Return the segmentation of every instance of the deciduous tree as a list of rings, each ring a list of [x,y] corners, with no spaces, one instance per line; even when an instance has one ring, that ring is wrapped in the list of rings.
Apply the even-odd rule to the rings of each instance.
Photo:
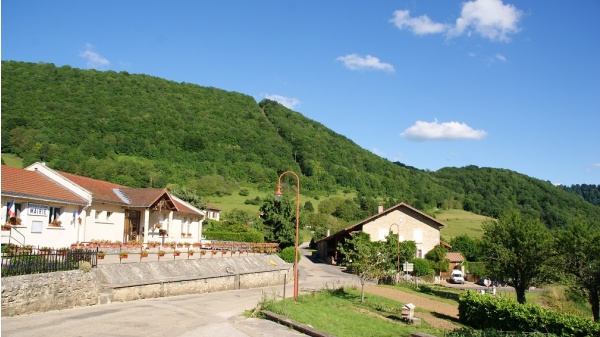
[[[561,258],[560,268],[565,274],[575,288],[585,293],[591,306],[594,321],[599,322],[600,298],[600,229],[585,220],[578,219],[572,223],[568,224],[566,228],[558,232],[556,243],[556,248]]]
[[[516,292],[518,303],[526,303],[525,293],[528,288],[536,284],[545,282],[551,275],[549,265],[552,258],[552,238],[548,229],[538,220],[523,220],[520,213],[513,210],[501,216],[497,221],[493,220],[485,222],[482,226],[484,231],[482,240],[485,258],[488,263],[488,269],[494,276],[502,278],[511,278]]]
[[[377,280],[391,274],[394,270],[394,264],[393,260],[384,246],[384,242],[371,242],[369,234],[362,232],[352,234],[352,238],[345,241],[344,244],[340,244],[338,248],[343,257],[343,263],[348,266],[350,271],[359,277],[361,285],[361,303],[364,302],[364,287],[367,281],[372,280]]]

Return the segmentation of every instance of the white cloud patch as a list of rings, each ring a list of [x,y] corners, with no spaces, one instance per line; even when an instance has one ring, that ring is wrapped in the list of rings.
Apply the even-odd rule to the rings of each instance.
[[[89,44],[86,44],[86,49],[78,55],[86,59],[87,61],[86,65],[91,68],[100,68],[106,66],[107,66],[111,63],[108,60],[93,50],[94,49],[93,45]]]
[[[523,13],[512,5],[503,3],[502,0],[476,0],[464,3],[461,12],[461,17],[457,19],[455,27],[450,31],[450,35],[461,35],[467,30],[472,29],[480,35],[491,40],[509,41],[508,35],[519,31],[518,23]]]
[[[394,18],[390,21],[396,25],[400,29],[407,29],[411,30],[414,34],[419,35],[442,33],[446,32],[449,28],[444,24],[435,22],[430,19],[427,15],[423,15],[418,17],[410,17],[410,14],[408,10],[396,10],[394,13]]]
[[[273,95],[265,94],[264,97],[266,98],[277,102],[289,109],[292,109],[300,105],[300,101],[296,98],[292,98],[286,97],[279,95]]]
[[[442,140],[465,139],[473,139],[478,140],[483,138],[488,134],[482,130],[476,130],[464,123],[452,122],[438,123],[437,119],[433,122],[417,121],[414,125],[406,129],[401,135],[403,137],[412,140]]]
[[[376,57],[369,55],[362,57],[356,54],[351,54],[343,56],[337,58],[336,61],[341,61],[347,69],[356,70],[368,69],[373,70],[379,70],[389,72],[394,72],[395,70],[393,66],[387,63],[382,62]]]
[[[523,13],[513,5],[509,4],[504,4],[502,0],[474,0],[463,3],[460,16],[456,21],[454,25],[450,24],[435,22],[426,15],[415,17],[411,17],[408,10],[398,10],[394,12],[394,17],[390,21],[396,25],[400,30],[407,29],[417,35],[434,34],[445,34],[449,37],[455,37],[465,34],[469,37],[474,32],[487,39],[510,42],[509,34],[513,34],[520,31],[518,24]]]
[[[496,53],[495,58],[498,60],[502,62],[506,62],[507,60],[505,56],[501,54],[497,54]]]

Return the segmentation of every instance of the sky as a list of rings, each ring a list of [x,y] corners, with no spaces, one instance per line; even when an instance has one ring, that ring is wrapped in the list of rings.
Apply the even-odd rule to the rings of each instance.
[[[361,147],[387,159],[424,170],[436,171],[444,167],[476,166],[507,169],[556,184],[600,184],[600,0],[524,0],[496,0],[300,1],[278,0],[168,1],[142,0],[65,1],[2,0],[1,5],[1,60],[44,62],[84,69],[123,71],[243,93],[257,100],[273,99],[355,142]]]

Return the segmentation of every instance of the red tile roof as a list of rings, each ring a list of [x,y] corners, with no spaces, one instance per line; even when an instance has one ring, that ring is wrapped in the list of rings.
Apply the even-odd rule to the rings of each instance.
[[[59,171],[54,171],[92,193],[93,201],[137,207],[150,207],[164,197],[175,211],[197,216],[202,214],[171,197],[169,191],[165,188],[132,188],[117,184]],[[88,201],[38,172],[1,165],[1,184],[2,196],[31,198],[72,203],[72,204],[87,205]]]
[[[59,171],[54,171],[92,193],[92,197],[94,201],[105,202],[116,204],[126,205],[127,203],[118,196],[114,191],[115,188],[127,188],[124,186],[108,182],[81,176]]]
[[[73,193],[69,190],[38,172],[32,171],[1,165],[1,185],[2,195],[16,197],[31,198],[72,203],[72,204],[87,205],[88,203],[85,199]]]
[[[447,252],[446,254],[446,258],[452,262],[464,262],[465,260],[465,259],[460,252]]]
[[[197,216],[202,215],[193,209],[188,207],[184,204],[172,198],[169,192],[166,188],[133,188],[108,182],[59,171],[56,172],[92,193],[93,201],[98,201],[126,205],[134,207],[150,207],[164,196],[178,212]]]

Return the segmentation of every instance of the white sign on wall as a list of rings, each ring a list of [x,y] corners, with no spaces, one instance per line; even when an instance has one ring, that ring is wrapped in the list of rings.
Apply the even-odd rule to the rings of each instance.
[[[28,203],[28,215],[41,216],[48,216],[48,214],[49,206],[47,205],[31,203]]]

